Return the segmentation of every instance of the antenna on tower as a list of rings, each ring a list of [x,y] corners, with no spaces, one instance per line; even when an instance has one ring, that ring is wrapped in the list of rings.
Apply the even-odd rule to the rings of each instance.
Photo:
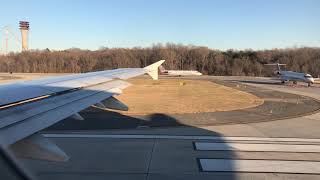
[[[21,41],[15,33],[13,32],[11,27],[10,26],[6,26],[2,28],[3,39],[2,50],[4,54],[8,54],[9,52],[9,40],[13,37],[14,40],[18,47],[21,47]]]
[[[4,36],[5,40],[4,38],[5,44],[5,49],[4,53],[7,54],[8,54],[8,46],[9,32],[7,25],[6,28],[5,26],[3,30],[4,34]]]

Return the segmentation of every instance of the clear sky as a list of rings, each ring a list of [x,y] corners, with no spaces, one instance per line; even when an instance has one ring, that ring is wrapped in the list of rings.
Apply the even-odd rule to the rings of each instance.
[[[216,49],[262,49],[296,47],[305,46],[320,47],[320,0],[24,0],[1,1],[0,12],[0,28],[9,24],[19,37],[18,20],[25,20],[30,21],[30,49],[64,49],[75,47],[94,50],[103,47],[133,47],[138,46],[145,47],[157,43],[164,43],[168,42],[206,46]],[[1,42],[3,37],[1,33]]]

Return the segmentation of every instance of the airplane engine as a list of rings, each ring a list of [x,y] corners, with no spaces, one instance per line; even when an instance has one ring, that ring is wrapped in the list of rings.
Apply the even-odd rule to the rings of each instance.
[[[278,76],[282,75],[281,74],[281,72],[279,71],[275,71],[274,74]]]

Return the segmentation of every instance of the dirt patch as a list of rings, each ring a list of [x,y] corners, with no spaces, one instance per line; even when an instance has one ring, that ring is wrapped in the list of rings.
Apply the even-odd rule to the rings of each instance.
[[[134,85],[124,90],[124,93],[117,97],[120,100],[129,106],[129,111],[123,114],[140,115],[144,115],[157,113],[170,114],[196,113],[207,112],[228,111],[253,107],[263,104],[263,100],[251,94],[211,82],[207,81],[192,80],[170,79],[161,79],[157,81],[139,78],[140,79],[132,79],[128,81]]]

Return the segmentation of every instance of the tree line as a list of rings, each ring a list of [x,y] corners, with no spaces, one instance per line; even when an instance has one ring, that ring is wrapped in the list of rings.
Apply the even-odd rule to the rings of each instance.
[[[223,51],[196,46],[166,43],[165,45],[160,44],[145,48],[135,47],[137,48],[104,48],[94,51],[75,49],[70,49],[61,51],[35,50],[19,53],[12,53],[5,56],[0,56],[0,72],[14,72],[37,73],[75,73],[104,70],[117,68],[130,67],[143,67],[161,59],[167,60],[164,65],[166,69],[185,70],[198,70],[204,74],[213,75],[233,75],[238,76],[242,75],[251,76],[270,76],[273,72],[271,68],[262,65],[268,63],[285,63],[288,70],[307,72],[315,76],[320,75],[320,48],[295,48],[283,49],[261,50],[257,51],[251,50],[231,50]]]

